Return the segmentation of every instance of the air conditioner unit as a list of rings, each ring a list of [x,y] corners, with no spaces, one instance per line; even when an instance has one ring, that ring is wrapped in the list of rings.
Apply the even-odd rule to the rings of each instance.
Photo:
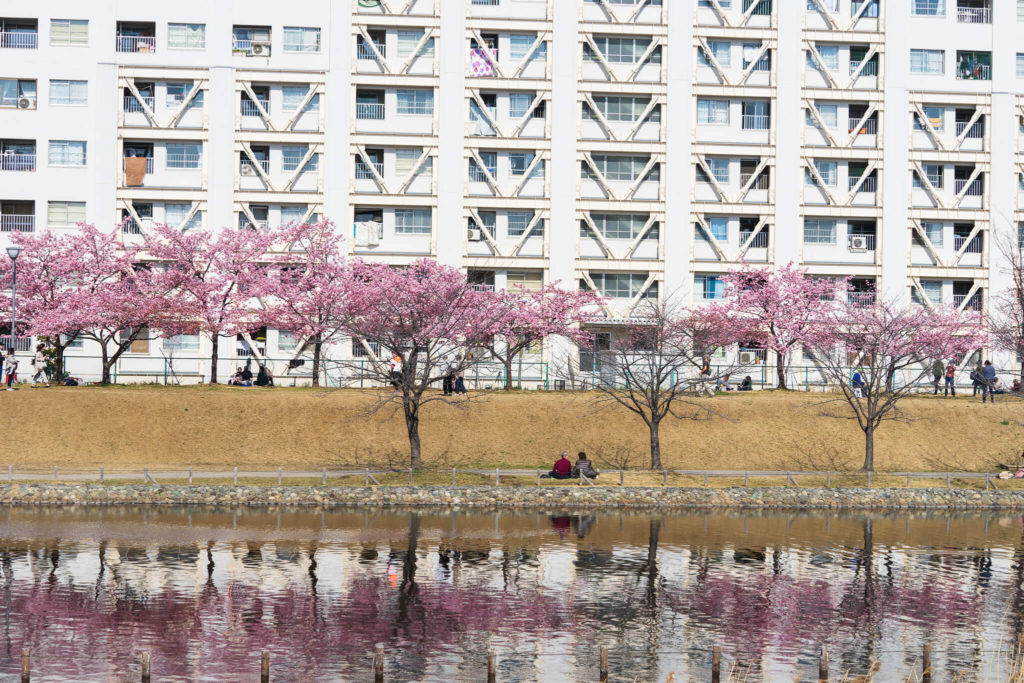
[[[243,163],[240,168],[240,175],[256,175],[255,167],[248,163]]]
[[[34,108],[35,104],[34,98],[25,97],[21,97],[18,101],[18,109],[29,109]]]
[[[748,365],[755,364],[757,360],[757,353],[749,351],[743,351],[745,352],[740,352],[739,357],[740,363],[744,365]]]
[[[867,251],[867,237],[863,236],[851,236],[849,239],[849,247],[851,251]]]
[[[269,56],[270,52],[270,45],[269,41],[252,41],[248,54],[251,56]]]
[[[467,237],[469,241],[482,241],[483,237],[481,229],[477,228],[469,228],[467,232]]]

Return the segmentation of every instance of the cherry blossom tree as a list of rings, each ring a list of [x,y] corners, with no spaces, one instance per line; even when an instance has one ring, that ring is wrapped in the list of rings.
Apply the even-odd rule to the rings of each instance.
[[[250,330],[258,325],[260,315],[253,299],[266,290],[264,280],[266,276],[261,263],[277,235],[269,231],[224,229],[215,234],[196,230],[183,230],[167,225],[156,225],[148,236],[145,248],[148,256],[166,265],[166,287],[173,293],[180,315],[176,326],[180,331],[204,334],[210,338],[212,346],[210,383],[216,384],[220,337]]]
[[[562,289],[553,283],[539,290],[526,290],[520,287],[495,293],[505,314],[496,324],[491,337],[486,344],[488,351],[501,362],[505,370],[504,390],[511,390],[513,363],[531,346],[540,343],[553,336],[561,336],[578,343],[588,336],[579,326],[588,316],[587,310],[599,304],[600,298],[593,293]]]
[[[949,309],[928,310],[920,307],[909,308],[898,302],[881,302],[870,307],[854,302],[836,304],[821,317],[820,323],[804,331],[802,342],[812,350],[814,362],[829,383],[837,387],[843,400],[847,403],[865,438],[864,471],[874,471],[874,435],[883,421],[901,418],[897,405],[930,373],[929,358],[958,358],[984,344],[984,331],[979,317]],[[853,371],[859,372],[863,386],[854,387]]]
[[[663,302],[650,299],[642,301],[632,315],[634,321],[614,339],[609,350],[598,352],[595,363],[601,363],[601,380],[595,384],[594,404],[613,404],[623,407],[639,416],[649,429],[651,469],[662,469],[660,425],[669,416],[679,419],[692,416],[680,410],[685,407],[697,408],[699,413],[706,413],[711,409],[701,397],[705,394],[713,395],[710,388],[723,376],[730,374],[730,368],[718,367],[714,374],[699,375],[704,357],[710,355],[716,348],[734,344],[738,327],[730,316],[720,309],[709,306],[679,310],[671,301]]]
[[[832,301],[846,289],[846,280],[833,278],[813,278],[790,262],[778,271],[750,268],[732,272],[725,277],[728,301],[723,305],[732,318],[745,322],[746,331],[743,337],[775,353],[778,389],[787,389],[786,373],[792,358],[792,351],[800,345],[806,331],[818,325],[829,309]]]
[[[263,315],[266,323],[281,330],[288,330],[311,342],[313,354],[312,380],[313,386],[320,386],[324,345],[336,342],[344,338],[348,303],[346,284],[347,263],[343,249],[344,239],[332,222],[325,221],[320,223],[299,225],[285,231],[281,239],[286,246],[284,252],[275,257],[267,274],[264,291],[268,298],[268,306]]]
[[[422,463],[419,425],[422,406],[430,402],[448,400],[444,395],[426,391],[443,380],[447,365],[456,373],[464,373],[482,360],[482,348],[492,337],[496,325],[507,313],[508,302],[491,292],[474,287],[460,270],[429,260],[418,260],[404,268],[356,260],[351,262],[343,281],[349,304],[343,331],[354,340],[369,349],[368,358],[345,361],[349,382],[369,381],[383,386],[379,407],[396,403],[402,408],[410,445],[410,465],[418,468]],[[391,360],[394,356],[401,358],[401,371],[392,377]]]
[[[1024,384],[1024,251],[1021,247],[1021,238],[1016,234],[1008,234],[1004,232],[998,235],[995,241],[1003,262],[1003,267],[1009,277],[1009,286],[996,294],[992,298],[989,324],[994,344],[1000,348],[1013,354],[1018,361],[1020,381]]]

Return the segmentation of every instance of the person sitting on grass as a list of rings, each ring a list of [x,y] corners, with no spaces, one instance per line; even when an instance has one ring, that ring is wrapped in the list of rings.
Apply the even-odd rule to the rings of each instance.
[[[240,386],[241,382],[242,368],[238,367],[235,373],[228,379],[227,384],[230,386]]]
[[[739,385],[738,391],[752,391],[752,380],[751,376],[747,375],[742,381],[740,387]]]
[[[579,478],[581,474],[590,479],[596,478],[599,474],[593,467],[592,463],[587,457],[586,453],[582,451],[578,453],[578,460],[572,468],[570,477],[575,478]]]
[[[240,377],[240,385],[242,386],[249,387],[253,386],[253,375],[251,371],[248,366],[247,366],[242,369]]]
[[[730,374],[726,374],[717,381],[716,391],[732,391],[734,390],[730,383]]]
[[[551,471],[547,474],[542,476],[543,478],[560,479],[569,479],[572,475],[573,467],[568,457],[568,452],[562,452],[559,459],[555,462]]]
[[[259,368],[255,382],[255,386],[262,387],[273,386],[273,378],[266,366],[261,364]]]

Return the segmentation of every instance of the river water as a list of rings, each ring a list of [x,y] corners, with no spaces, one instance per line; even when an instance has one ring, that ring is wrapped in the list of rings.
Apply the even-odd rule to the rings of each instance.
[[[878,661],[877,681],[905,681],[919,667],[923,643],[932,645],[934,680],[1005,680],[1024,626],[1024,528],[1020,515],[874,514],[715,512],[626,513],[389,511],[365,510],[153,508],[13,508],[0,510],[0,594],[4,615],[0,655],[0,681],[16,678],[22,648],[31,648],[33,681],[139,681],[139,653],[150,652],[154,681],[258,681],[260,650],[270,651],[273,681],[370,681],[374,646],[385,644],[387,681],[483,681],[488,649],[498,654],[498,681],[597,681],[600,646],[610,648],[611,681],[709,680],[712,647],[722,648],[723,677],[749,681],[816,679],[820,644],[828,646],[833,680],[865,673]]]

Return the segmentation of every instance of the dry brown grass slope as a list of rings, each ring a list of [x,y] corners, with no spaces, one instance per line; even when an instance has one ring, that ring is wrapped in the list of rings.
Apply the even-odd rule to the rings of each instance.
[[[408,444],[401,415],[389,409],[367,417],[375,392],[213,387],[83,387],[22,390],[0,394],[7,431],[0,464],[40,467],[195,466],[286,467],[404,463]],[[616,453],[632,451],[636,467],[646,463],[647,431],[639,418],[623,409],[596,409],[585,394],[518,392],[482,396],[462,406],[433,403],[424,408],[421,427],[426,465],[545,467],[559,451],[586,449],[605,464]],[[827,404],[823,394],[758,392],[723,395],[707,400],[716,414],[701,420],[667,420],[662,429],[663,460],[668,468],[777,469],[858,467],[862,459],[863,441],[855,421],[827,416],[848,414],[842,404]],[[901,405],[908,421],[885,423],[876,439],[876,463],[879,470],[988,470],[997,461],[1008,462],[1024,449],[1024,403],[1008,399],[991,406],[970,398],[946,400],[927,397],[908,399]]]

